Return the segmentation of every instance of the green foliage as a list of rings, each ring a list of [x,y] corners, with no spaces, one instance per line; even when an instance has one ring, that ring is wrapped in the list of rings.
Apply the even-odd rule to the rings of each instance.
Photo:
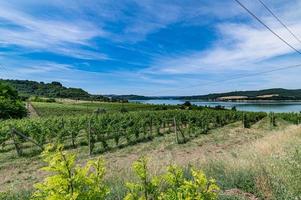
[[[300,100],[301,98],[301,89],[294,90],[290,90],[279,88],[273,88],[275,89],[270,89],[254,91],[238,91],[223,93],[217,93],[205,95],[190,96],[186,97],[187,96],[180,97],[180,99],[191,100],[198,100],[202,99],[205,100],[215,100],[221,97],[236,96],[247,96],[249,101],[250,100]],[[270,95],[272,94],[276,94],[274,96],[268,97],[260,97],[258,96]],[[245,101],[245,98],[241,98],[244,99]]]
[[[20,94],[22,96],[30,97],[31,96],[37,96],[51,98],[66,98],[82,100],[93,100],[110,101],[109,98],[99,95],[91,95],[87,92],[82,89],[78,88],[69,88],[65,87],[59,82],[53,81],[55,82],[48,83],[32,81],[24,80],[0,80],[0,81],[9,85],[16,89]]]
[[[193,108],[193,106],[189,101],[185,101],[182,105],[179,105],[180,110],[181,109],[185,109],[188,110]]]
[[[244,114],[243,117],[243,124],[244,128],[250,128],[250,123],[249,122],[246,114]]]
[[[0,192],[0,200],[30,200],[31,194],[31,192],[29,191],[10,191],[8,192]]]
[[[288,121],[297,125],[301,123],[301,113],[278,113],[273,115],[275,116],[275,117],[279,119],[282,119]]]
[[[0,119],[19,118],[25,117],[27,115],[27,111],[25,107],[21,101],[18,95],[18,93],[9,86],[4,84],[0,83]]]
[[[262,119],[262,118],[266,116],[266,113],[262,113],[248,112],[243,112],[242,115],[242,119],[244,128],[251,128],[251,125],[257,122]]]
[[[18,94],[16,90],[13,89],[9,86],[5,84],[1,83],[0,84],[0,96],[7,99],[15,100],[19,100]]]
[[[169,166],[166,174],[162,175],[162,177],[151,177],[148,175],[147,162],[146,158],[141,158],[133,164],[133,168],[137,176],[139,177],[139,181],[136,183],[126,183],[129,191],[124,200],[163,200],[167,199],[182,200],[192,199],[197,200],[215,200],[218,196],[219,188],[213,179],[208,180],[204,173],[199,170],[191,170],[192,179],[187,179],[184,175],[183,169],[175,166]]]
[[[277,126],[276,121],[276,117],[274,113],[270,113],[269,116],[270,120],[270,124],[272,127],[276,127]]]
[[[23,80],[2,80],[2,82],[4,82],[10,85],[16,89],[21,95],[26,96],[41,96],[51,98],[63,98],[84,99],[88,99],[90,98],[90,94],[89,94],[85,91],[81,89],[75,88],[68,88],[64,87],[61,83],[57,82],[48,83]]]
[[[50,103],[54,103],[57,101],[53,98],[43,98],[36,96],[29,98],[29,101],[34,102],[43,102]]]
[[[129,111],[124,107],[123,106],[120,110],[121,113],[127,113]]]
[[[105,172],[103,161],[100,158],[96,161],[90,161],[83,167],[75,164],[76,156],[73,154],[67,154],[63,151],[62,146],[58,146],[55,150],[53,146],[48,146],[42,154],[42,158],[49,165],[42,169],[53,174],[48,177],[41,183],[35,185],[36,190],[32,197],[33,200],[93,200],[104,199],[110,191],[103,182],[103,179]]]
[[[94,146],[94,143],[101,142],[103,147],[98,151],[106,151],[112,148],[135,144],[135,143],[148,140],[154,137],[161,136],[170,132],[170,128],[174,129],[173,119],[176,119],[178,139],[179,143],[188,141],[201,134],[207,134],[209,130],[237,121],[242,119],[243,114],[247,115],[250,121],[255,122],[267,115],[263,113],[248,113],[225,110],[220,110],[204,109],[200,111],[189,110],[185,111],[176,110],[162,111],[149,111],[121,113],[106,113],[99,115],[95,115],[91,116],[87,115],[72,117],[71,116],[65,117],[34,118],[30,119],[28,118],[20,120],[8,120],[4,122],[0,122],[0,141],[10,140],[10,127],[13,127],[20,132],[36,141],[40,144],[51,143],[55,141],[66,144],[72,140],[72,146],[76,147],[76,140],[80,143],[84,142],[89,143],[90,140],[80,141],[78,139],[84,140],[86,135],[91,132],[91,145]],[[122,145],[118,141],[123,141]]]
[[[147,159],[143,157],[143,158],[138,159],[137,161],[133,163],[133,168],[135,172],[139,179],[139,183],[127,183],[126,185],[129,191],[125,198],[123,199],[128,200],[139,200],[158,199],[158,198],[159,193],[158,188],[160,182],[158,177],[150,177],[147,167]]]
[[[223,161],[216,161],[216,160],[213,162],[209,162],[207,166],[205,168],[206,173],[211,176],[217,180],[220,187],[224,190],[235,188],[242,190],[242,191],[251,193],[258,196],[259,190],[256,185],[256,179],[257,175],[255,171],[253,169],[243,168],[236,169],[236,168],[232,170],[227,169],[227,165],[228,164]]]
[[[132,103],[121,103],[99,102],[91,102],[79,103],[81,102],[75,103],[61,103],[59,102],[55,103],[33,102],[32,103],[32,104],[37,111],[41,117],[59,116],[66,115],[73,115],[71,116],[77,115],[90,114],[94,113],[97,109],[105,109],[107,113],[108,112],[112,113],[113,112],[120,112],[122,108],[124,108],[128,111],[142,111],[161,110],[165,110],[178,108],[176,106],[168,105],[168,106],[144,104]]]
[[[218,196],[219,188],[216,183],[213,179],[208,180],[206,176],[203,171],[199,170],[195,170],[191,169],[192,180],[188,180],[184,175],[183,169],[175,166],[169,166],[168,171],[164,179],[167,184],[166,191],[163,191],[160,196],[160,199],[164,200],[165,199],[173,199],[184,200],[188,199],[203,200],[215,200]]]

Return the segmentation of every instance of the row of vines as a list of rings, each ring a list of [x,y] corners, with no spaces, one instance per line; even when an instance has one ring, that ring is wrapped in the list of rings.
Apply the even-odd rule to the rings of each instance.
[[[240,120],[249,126],[267,115],[263,113],[239,112],[237,111],[204,109],[200,111],[179,110],[159,111],[148,111],[124,113],[114,113],[87,115],[72,117],[61,117],[39,118],[16,120],[9,120],[0,122],[0,143],[2,151],[9,144],[14,145],[18,154],[22,155],[22,149],[26,148],[28,139],[34,141],[38,146],[42,146],[48,143],[59,143],[75,148],[80,145],[88,145],[90,154],[96,151],[105,151],[109,149],[122,147],[127,145],[131,145],[142,141],[151,140],[155,137],[171,133],[175,133],[175,140],[179,143],[184,143],[193,138],[201,134],[205,134],[211,129],[217,128]]]
[[[301,124],[301,113],[276,113],[278,114],[274,114],[276,118],[285,120],[286,121],[296,124],[296,125]]]

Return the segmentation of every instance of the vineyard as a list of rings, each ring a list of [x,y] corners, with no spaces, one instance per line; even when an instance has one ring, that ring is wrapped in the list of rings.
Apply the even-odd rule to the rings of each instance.
[[[92,115],[78,115],[74,117],[70,116],[37,118],[17,120],[9,120],[1,122],[0,135],[0,139],[1,151],[16,150],[19,156],[23,155],[27,149],[38,148],[42,150],[44,145],[48,143],[57,143],[64,144],[66,148],[75,148],[81,145],[89,145],[89,154],[107,151],[111,149],[118,148],[150,140],[165,134],[174,134],[175,142],[179,143],[184,143],[201,134],[207,134],[209,130],[217,128],[238,121],[242,121],[246,129],[267,115],[263,113],[242,112],[225,110],[204,109],[200,111],[179,110],[157,111],[147,111],[123,113],[95,113]]]
[[[69,115],[83,115],[92,114],[95,110],[100,110],[104,112],[110,112],[133,111],[141,111],[160,110],[175,109],[177,106],[167,105],[153,105],[149,104],[129,103],[119,103],[97,102],[80,102],[76,103],[72,102],[60,102],[54,103],[36,102],[32,102],[33,107],[35,108],[38,114],[42,117]]]
[[[301,123],[301,113],[276,113],[278,114],[274,114],[276,118],[282,119],[289,122],[293,123],[297,125]]]
[[[78,186],[73,189],[86,196],[86,190],[80,190],[85,187],[95,187],[87,184],[94,175],[89,176],[91,163],[100,164],[90,159],[103,156],[108,162],[106,165],[109,170],[107,175],[103,177],[101,186],[106,188],[103,199],[113,200],[147,195],[151,199],[158,199],[157,194],[169,200],[169,188],[174,188],[172,184],[168,182],[171,172],[183,173],[182,179],[190,185],[198,182],[192,173],[204,171],[202,178],[206,174],[209,180],[216,180],[214,186],[221,189],[214,191],[215,198],[223,200],[233,196],[232,191],[240,192],[239,197],[249,194],[264,200],[265,190],[260,188],[261,184],[262,168],[253,168],[261,165],[253,161],[259,157],[264,164],[267,175],[265,179],[271,181],[271,187],[277,190],[285,186],[289,188],[290,196],[294,196],[299,189],[299,183],[292,175],[298,174],[293,165],[291,172],[287,170],[291,165],[286,163],[288,158],[282,158],[279,172],[286,182],[278,184],[278,176],[274,177],[275,173],[268,168],[271,162],[276,165],[279,161],[272,161],[263,156],[255,157],[253,153],[264,148],[263,152],[273,153],[278,151],[264,149],[267,145],[281,144],[290,141],[296,146],[289,143],[290,151],[296,152],[300,145],[299,138],[300,129],[294,124],[300,124],[301,113],[269,113],[247,112],[199,107],[195,108],[182,108],[178,106],[164,107],[148,105],[139,111],[134,111],[140,104],[118,104],[106,107],[106,112],[102,111],[106,104],[90,103],[84,106],[80,103],[64,107],[67,103],[33,103],[37,111],[44,110],[44,115],[37,117],[0,121],[0,154],[2,162],[0,168],[2,174],[0,184],[3,188],[2,197],[0,189],[0,199],[30,199],[34,197],[38,197],[54,185],[46,181],[57,176],[41,176],[39,169],[44,169],[45,163],[40,159],[47,151],[48,144],[58,145],[65,152],[75,152],[79,158],[70,157],[70,163],[74,164],[74,179],[78,180]],[[151,161],[146,167],[143,160],[136,161],[138,155],[147,155]],[[172,168],[164,169],[175,160],[181,167],[176,171]],[[141,169],[148,169],[148,181],[139,176]],[[75,174],[83,166],[88,175]],[[69,191],[69,187],[59,184],[56,189]],[[290,158],[289,162],[299,162],[299,153],[295,157]],[[254,141],[267,141],[261,145],[252,147]],[[134,161],[134,170],[128,176],[130,165]],[[62,153],[50,151],[51,155],[63,156]],[[57,107],[57,111],[46,111],[52,106]],[[61,159],[55,159],[56,164],[61,166]],[[250,169],[246,169],[246,162],[249,162]],[[88,112],[83,111],[85,106],[89,107]],[[126,108],[128,112],[122,112],[120,108]],[[145,188],[155,188],[148,191],[146,195]],[[163,167],[159,174],[155,171]],[[288,193],[283,193],[286,200]],[[87,166],[82,165],[86,160]],[[15,189],[10,190],[12,184]],[[78,110],[73,108],[83,107]],[[39,177],[45,177],[44,181]],[[90,189],[94,192],[99,190]],[[39,109],[38,104],[42,105]]]

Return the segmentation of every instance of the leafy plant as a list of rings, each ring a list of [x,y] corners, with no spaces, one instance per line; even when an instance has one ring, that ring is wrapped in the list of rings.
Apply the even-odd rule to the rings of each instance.
[[[0,119],[19,118],[25,117],[27,115],[27,111],[24,105],[21,101],[20,97],[19,97],[17,92],[14,89],[7,85],[0,83]]]
[[[38,200],[89,200],[104,199],[109,192],[109,190],[103,182],[103,178],[105,173],[104,162],[100,159],[93,161],[89,161],[83,168],[75,164],[76,158],[75,154],[68,154],[64,152],[62,146],[54,147],[53,145],[49,145],[43,152],[41,156],[46,163],[49,165],[41,169],[45,171],[53,173],[42,181],[44,182],[33,185],[36,189],[31,199]]]
[[[188,180],[184,175],[183,169],[175,166],[169,166],[167,174],[164,177],[165,182],[167,183],[166,190],[161,193],[159,199],[163,200],[166,199],[173,199],[182,200],[187,199],[202,200],[215,200],[218,196],[219,188],[216,183],[213,179],[208,180],[205,174],[200,170],[191,170],[192,176],[192,180]]]
[[[0,144],[10,139],[10,127],[14,128],[28,137],[33,139],[41,145],[55,142],[70,145],[70,138],[72,147],[75,148],[80,144],[85,144],[82,136],[86,131],[87,135],[91,132],[88,144],[90,140],[91,147],[98,144],[102,143],[100,151],[106,151],[116,146],[131,145],[173,132],[177,129],[177,133],[181,136],[180,143],[186,142],[200,134],[207,134],[209,130],[223,126],[237,121],[242,120],[243,116],[247,116],[248,124],[255,123],[267,115],[264,113],[257,113],[222,110],[202,109],[204,110],[186,110],[151,111],[120,113],[108,113],[100,115],[68,116],[42,118],[26,118],[19,120],[7,120],[0,123],[0,138],[1,142]]]
[[[270,120],[270,124],[272,127],[276,127],[277,123],[276,125],[276,117],[274,113],[272,111],[269,115]]]
[[[191,170],[192,179],[187,179],[184,175],[183,169],[172,165],[168,167],[167,173],[160,177],[158,176],[152,177],[148,174],[147,163],[147,158],[141,158],[133,164],[133,168],[135,172],[139,179],[138,183],[127,183],[128,193],[124,199],[127,200],[164,200],[168,199],[181,200],[216,200],[218,196],[219,188],[213,179],[208,180],[204,173],[200,170]]]
[[[143,200],[154,199],[158,199],[159,192],[158,191],[158,187],[160,182],[158,177],[150,177],[147,167],[147,158],[143,157],[134,162],[133,167],[134,170],[139,179],[139,183],[127,183],[126,185],[129,190],[128,194],[126,195],[125,200]]]

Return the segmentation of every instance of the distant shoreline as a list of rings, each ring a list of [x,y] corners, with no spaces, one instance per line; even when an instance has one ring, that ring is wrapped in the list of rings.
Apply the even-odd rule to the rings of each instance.
[[[191,101],[191,102],[195,101],[204,102],[235,102],[252,103],[273,103],[288,102],[292,102],[301,103],[301,100],[207,100],[201,99],[195,100],[197,99],[189,100],[187,99],[186,101]],[[184,101],[186,100],[182,100]]]
[[[137,101],[142,101],[159,100],[177,100],[185,102],[185,101],[196,102],[235,102],[240,103],[238,102],[247,103],[280,103],[282,102],[301,103],[301,99],[299,100],[222,100],[198,99],[186,99],[168,98],[170,99],[165,98],[159,99],[161,98],[155,98],[151,99],[133,99],[129,100],[132,102]]]

